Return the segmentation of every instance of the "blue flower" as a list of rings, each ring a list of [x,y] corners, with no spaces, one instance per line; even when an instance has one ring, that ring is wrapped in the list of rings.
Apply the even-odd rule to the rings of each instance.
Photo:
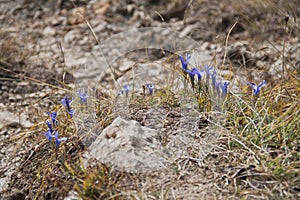
[[[210,71],[212,70],[216,71],[212,68],[214,67],[211,67],[207,65],[205,66],[206,78],[209,79],[210,75]]]
[[[74,114],[74,110],[71,109],[70,105],[72,102],[72,100],[69,100],[68,97],[64,97],[61,101],[61,102],[65,107],[71,118],[72,118],[73,114]]]
[[[201,81],[202,77],[202,71],[201,71],[196,68],[191,69],[193,70],[184,70],[189,74],[192,84],[194,84],[195,75],[197,75],[198,81],[199,82]]]
[[[118,95],[123,95],[125,92],[125,94],[127,98],[129,94],[129,90],[131,89],[131,86],[128,85],[124,85],[122,89],[118,92]]]
[[[50,113],[52,112],[47,112],[48,115],[51,119],[53,125],[56,126],[57,126],[57,122],[58,122],[56,118],[57,118],[57,112],[54,112]]]
[[[220,95],[220,87],[222,83],[221,82],[220,80],[219,82],[215,82],[214,87],[218,95],[219,93]]]
[[[58,133],[59,135],[58,130],[57,132],[56,130],[54,135],[56,147],[59,148],[60,145],[62,141],[66,141],[68,139],[66,137],[60,138],[58,138]]]
[[[50,132],[51,134],[53,132],[52,125],[49,121],[46,121],[46,122],[48,129]]]
[[[255,96],[259,96],[261,88],[266,85],[266,81],[264,79],[263,82],[262,82],[258,85],[252,82],[247,82],[247,83],[251,88],[252,86],[253,91],[253,95]]]
[[[130,95],[129,94],[129,91],[131,87],[128,85],[124,85],[123,88],[125,92],[126,96]]]
[[[54,130],[52,128],[52,124],[48,121],[46,121],[46,123],[48,127],[47,133],[46,131],[44,134],[49,142],[53,141],[52,140],[53,136],[52,134]]]
[[[216,84],[216,74],[217,74],[215,70],[213,68],[213,71],[211,75],[212,83],[214,87]]]
[[[186,53],[186,58],[184,59],[185,58],[181,55],[179,55],[179,59],[180,59],[182,66],[182,68],[185,72],[187,69],[188,63],[191,57],[191,55],[187,54]]]
[[[150,96],[151,95],[153,94],[153,89],[154,91],[155,85],[153,84],[148,84],[147,82],[146,87],[148,88]]]
[[[227,95],[228,91],[228,85],[231,83],[227,82],[225,82],[221,84],[220,85],[222,92],[223,95]]]
[[[81,93],[81,89],[79,89],[78,92],[77,92],[82,103],[87,103],[88,97],[87,93],[85,92],[86,93]]]

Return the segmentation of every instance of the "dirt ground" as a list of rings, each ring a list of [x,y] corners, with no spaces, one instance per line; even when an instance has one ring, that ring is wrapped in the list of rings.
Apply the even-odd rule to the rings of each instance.
[[[43,181],[56,184],[48,186],[41,185],[35,171],[37,166],[48,156],[45,142],[40,144],[33,142],[38,136],[33,134],[39,131],[47,116],[46,111],[54,107],[78,79],[73,69],[81,65],[97,44],[90,27],[99,40],[103,41],[117,34],[133,28],[158,27],[172,29],[198,42],[203,50],[212,58],[210,64],[221,66],[223,70],[231,71],[242,80],[259,81],[264,79],[272,86],[285,79],[285,70],[294,70],[300,72],[300,51],[299,32],[300,2],[296,0],[283,1],[277,0],[265,0],[243,1],[233,0],[225,1],[211,0],[169,0],[165,1],[147,0],[73,0],[17,0],[15,1],[0,1],[0,111],[3,115],[0,128],[1,163],[0,168],[0,199],[64,199],[73,188],[63,181],[59,184],[52,180],[57,178],[54,173],[52,177],[45,177]],[[228,181],[228,176],[236,176],[245,172],[256,173],[252,166],[240,166],[237,171],[222,165],[222,160],[218,154],[212,153],[201,167],[195,161],[187,159],[177,160],[173,167],[183,166],[178,177],[171,173],[159,174],[151,176],[114,174],[115,177],[140,180],[144,184],[145,192],[129,198],[162,199],[269,199],[281,199],[283,196],[271,197],[262,192],[264,186],[256,185],[257,193],[237,193]],[[152,110],[147,106],[140,107],[135,104],[125,116],[153,129],[159,122],[146,121],[142,118]],[[171,108],[167,106],[153,112],[156,115],[169,113],[168,118],[170,124],[165,128],[169,135],[176,134],[176,128],[172,127],[180,118],[176,115],[178,108]],[[106,98],[105,90],[114,83],[109,75],[104,74],[96,89],[99,98]],[[79,141],[73,146],[68,155],[76,160],[86,147]],[[120,79],[128,70],[117,63],[114,67],[115,72]],[[295,198],[300,188],[296,182],[291,192]],[[4,121],[7,112],[19,120]],[[152,57],[163,58],[159,51],[152,51]],[[125,199],[129,197],[108,196],[100,198]],[[96,115],[101,116],[108,112],[106,107]],[[159,40],[169,36],[162,33]],[[111,119],[107,119],[103,125],[107,126]],[[57,169],[63,161],[57,161]],[[59,177],[70,181],[71,177]],[[218,166],[224,167],[223,172]],[[155,187],[149,187],[154,182]],[[44,191],[39,190],[44,186]],[[124,188],[131,188],[125,185]]]

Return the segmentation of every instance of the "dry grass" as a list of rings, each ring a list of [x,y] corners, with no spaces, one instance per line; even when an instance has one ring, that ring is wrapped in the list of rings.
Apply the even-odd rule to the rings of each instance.
[[[11,139],[10,142],[21,141],[32,148],[27,150],[17,171],[12,176],[10,187],[20,190],[23,195],[33,199],[58,199],[66,196],[70,190],[76,191],[79,197],[83,199],[196,199],[200,196],[207,198],[258,199],[298,199],[300,190],[300,108],[300,81],[298,71],[289,71],[288,79],[276,80],[277,84],[263,89],[263,93],[257,98],[252,97],[248,91],[238,94],[230,93],[226,98],[225,109],[220,110],[225,112],[226,120],[216,141],[210,144],[214,148],[200,161],[199,146],[191,146],[189,157],[180,158],[170,165],[168,170],[151,174],[135,174],[117,170],[112,167],[96,161],[92,161],[85,167],[82,161],[82,155],[86,149],[81,140],[84,133],[79,133],[75,123],[68,115],[60,104],[58,97],[50,111],[58,111],[59,131],[61,137],[68,137],[68,141],[63,143],[59,149],[47,141],[42,133],[47,130],[44,122],[47,118],[43,115],[39,116],[40,122]],[[154,106],[166,107],[171,110],[179,107],[180,103],[174,91],[168,88],[161,88],[152,96],[137,96],[130,103],[135,105],[135,109]],[[115,116],[113,112],[114,105],[109,95],[103,95],[92,100],[96,112],[98,128],[101,130],[110,124]],[[196,85],[191,88],[188,77],[181,73],[177,74],[187,80],[188,92],[194,91],[194,95],[198,102],[200,111],[206,110],[209,116],[214,103],[207,88]],[[232,1],[236,10],[243,10],[247,4],[234,4],[237,1]],[[266,6],[271,5],[273,10],[278,10],[271,1],[260,1]],[[2,53],[0,58],[9,61],[10,56]],[[84,109],[81,104],[75,103],[74,108],[78,110]],[[168,137],[161,140],[164,145],[168,142]],[[195,135],[195,140],[201,141],[201,136]],[[253,0],[249,6],[257,6]]]

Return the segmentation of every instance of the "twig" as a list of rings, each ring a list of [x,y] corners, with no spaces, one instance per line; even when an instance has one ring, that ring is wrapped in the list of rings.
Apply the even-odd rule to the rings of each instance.
[[[223,60],[221,69],[225,68],[224,67],[225,62],[227,54],[228,48],[228,44],[229,36],[232,31],[236,25],[237,23],[237,21],[236,21],[229,30],[229,31],[226,37],[225,44],[225,50]]]

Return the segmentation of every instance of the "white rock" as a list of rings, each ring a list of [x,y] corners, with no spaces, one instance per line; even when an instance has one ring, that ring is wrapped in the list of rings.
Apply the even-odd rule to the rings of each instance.
[[[46,36],[54,36],[56,34],[56,30],[53,28],[49,26],[48,26],[44,29],[43,34]]]
[[[66,200],[80,200],[83,198],[79,197],[78,193],[74,191],[70,191],[68,194],[68,196],[63,199]]]
[[[166,159],[168,156],[165,149],[158,140],[158,131],[142,126],[137,122],[132,120],[127,121],[119,117],[114,120],[112,124],[103,130],[102,132],[89,148],[89,153],[85,157],[95,158],[103,163],[109,164],[116,168],[131,172],[148,172],[163,169],[166,163]]]

